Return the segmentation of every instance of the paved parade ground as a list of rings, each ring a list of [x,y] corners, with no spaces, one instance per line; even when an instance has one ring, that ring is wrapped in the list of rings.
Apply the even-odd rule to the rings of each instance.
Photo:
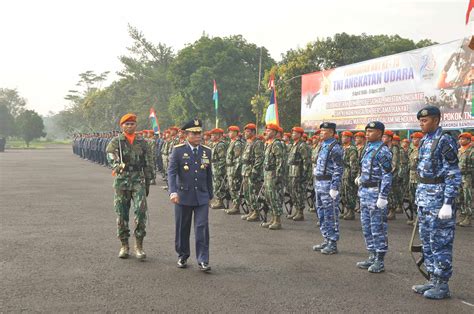
[[[166,192],[159,186],[152,186],[148,201],[149,221],[144,247],[148,257],[144,263],[132,258],[121,260],[117,256],[121,244],[115,235],[116,229],[111,170],[73,156],[70,146],[58,146],[39,150],[8,150],[0,155],[0,253],[0,312],[22,311],[61,312],[119,311],[206,312],[408,312],[474,313],[474,244],[474,228],[457,228],[454,253],[454,274],[450,284],[452,299],[440,301],[429,301],[411,291],[411,285],[425,281],[418,272],[407,249],[412,227],[406,225],[404,215],[399,214],[397,220],[389,223],[389,250],[385,263],[386,273],[374,274],[356,268],[355,263],[367,257],[359,220],[342,221],[338,255],[327,256],[311,251],[312,245],[322,241],[314,217],[307,213],[305,222],[283,221],[283,229],[279,231],[264,230],[256,223],[240,221],[240,216],[230,216],[219,210],[210,210],[211,248],[211,274],[199,272],[193,252],[188,269],[177,269],[174,248],[174,226],[173,211]]]

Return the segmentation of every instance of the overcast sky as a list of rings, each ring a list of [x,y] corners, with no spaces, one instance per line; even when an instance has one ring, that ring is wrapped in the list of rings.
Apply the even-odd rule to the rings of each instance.
[[[309,41],[343,32],[354,34],[398,34],[416,41],[426,38],[442,43],[470,35],[471,31],[464,23],[468,0],[352,0],[260,1],[256,0],[224,1],[201,0],[187,1],[171,0],[167,1],[79,0],[58,1],[48,0],[35,1],[17,0],[4,0],[0,5],[0,87],[17,89],[28,102],[28,108],[33,109],[44,115],[62,110],[67,102],[63,99],[69,89],[74,89],[79,73],[89,70],[97,72],[110,71],[114,73],[122,68],[117,57],[127,53],[126,47],[131,44],[127,31],[128,23],[140,29],[150,41],[164,43],[178,50],[199,38],[204,31],[211,36],[225,36],[241,33],[248,41],[268,48],[273,57],[279,61],[281,53],[293,48],[304,47]]]

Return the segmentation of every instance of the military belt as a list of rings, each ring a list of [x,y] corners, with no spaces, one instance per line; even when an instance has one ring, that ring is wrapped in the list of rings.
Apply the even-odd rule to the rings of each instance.
[[[332,179],[332,175],[318,175],[314,178],[316,178],[316,180],[321,181],[327,181]]]
[[[125,167],[125,171],[141,171],[142,169],[142,167],[140,166],[134,166],[128,165]]]
[[[365,188],[379,187],[380,183],[381,182],[363,182],[365,183],[361,183],[361,186]]]
[[[430,178],[426,178],[418,177],[419,181],[419,183],[428,184],[439,184],[444,183],[444,178],[442,177]]]

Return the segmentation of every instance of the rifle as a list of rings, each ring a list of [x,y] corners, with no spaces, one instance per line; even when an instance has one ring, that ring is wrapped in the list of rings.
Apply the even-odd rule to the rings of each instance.
[[[414,226],[409,244],[409,251],[412,257],[412,258],[416,265],[418,270],[423,275],[424,279],[425,277],[428,281],[430,277],[427,271],[424,267],[424,257],[422,249],[422,245],[420,244],[415,245],[414,242],[415,237],[418,226],[418,221],[419,217],[417,216],[414,223]],[[414,253],[421,253],[421,256],[417,258]]]

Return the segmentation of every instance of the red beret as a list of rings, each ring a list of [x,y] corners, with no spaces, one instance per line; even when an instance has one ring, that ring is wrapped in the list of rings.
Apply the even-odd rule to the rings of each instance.
[[[304,129],[300,127],[295,126],[295,127],[292,128],[292,131],[295,132],[303,134],[304,133]]]
[[[284,129],[282,127],[278,127],[278,132],[279,132],[283,134],[284,133]]]
[[[358,137],[365,137],[365,133],[363,132],[358,132],[353,136]]]
[[[291,137],[291,133],[284,133],[284,136]]]
[[[179,131],[180,130],[177,126],[173,126],[169,128],[170,132],[172,130]]]
[[[471,141],[474,141],[474,136],[472,136],[471,139]]]
[[[244,131],[246,129],[249,129],[256,130],[256,125],[254,123],[250,123],[248,124],[244,127]]]
[[[393,138],[394,141],[400,141],[400,137],[396,135],[394,135]]]
[[[125,115],[121,117],[120,121],[120,125],[121,125],[126,122],[129,121],[136,122],[137,118],[138,117],[134,114],[132,113],[129,113],[125,114]]]
[[[421,132],[416,132],[412,134],[411,137],[414,138],[421,138],[419,139],[423,138],[423,133]]]
[[[209,132],[212,134],[223,134],[224,132],[224,130],[220,128],[215,128]]]
[[[410,142],[408,138],[407,140],[406,138],[401,141],[404,142],[409,143]]]
[[[387,135],[393,137],[394,136],[394,132],[390,130],[386,130],[384,133],[384,135]]]
[[[266,129],[269,129],[274,130],[278,132],[280,128],[275,124],[271,123],[266,125]]]
[[[353,137],[353,133],[349,131],[343,131],[342,134],[342,136]]]
[[[229,126],[228,129],[228,131],[235,131],[239,132],[240,130],[241,129],[237,126]]]
[[[464,138],[471,139],[472,135],[470,133],[466,132],[462,133],[457,137],[460,138]]]
[[[319,136],[315,135],[314,134],[311,138],[314,140],[315,139],[319,139]]]
[[[315,135],[319,135],[321,132],[321,130],[319,129],[315,131]]]

